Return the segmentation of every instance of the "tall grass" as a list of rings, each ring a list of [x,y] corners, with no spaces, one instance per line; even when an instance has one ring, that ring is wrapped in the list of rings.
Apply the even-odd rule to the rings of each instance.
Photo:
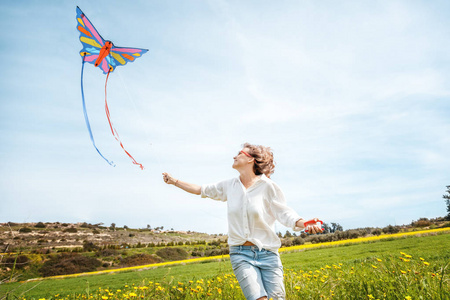
[[[342,263],[327,265],[315,270],[285,269],[285,276],[287,299],[432,299],[448,299],[450,294],[450,281],[447,273],[448,261],[444,266],[437,263],[431,263],[420,257],[415,257],[402,252],[397,255],[393,254],[357,261],[347,264]],[[119,299],[244,299],[235,276],[229,273],[225,273],[206,279],[180,281],[171,276],[159,282],[144,280],[138,284],[125,284],[118,288],[101,287],[94,290],[87,289],[82,293],[70,295],[60,294],[54,295],[47,299],[96,299],[100,300]]]
[[[449,263],[429,263],[424,258],[415,257],[402,252],[397,255],[392,254],[379,257],[374,257],[350,264],[338,264],[326,265],[314,271],[290,270],[286,273],[286,280],[288,292],[290,299],[448,299],[450,295],[450,282],[448,272]]]

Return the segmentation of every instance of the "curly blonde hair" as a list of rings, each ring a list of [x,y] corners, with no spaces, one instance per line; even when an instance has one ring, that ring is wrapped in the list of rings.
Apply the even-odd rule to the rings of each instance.
[[[266,147],[261,145],[255,145],[248,143],[243,144],[243,148],[249,148],[249,153],[255,160],[254,167],[253,165],[253,170],[256,175],[260,175],[265,174],[269,178],[274,173],[275,165],[274,160],[273,153],[270,147]]]

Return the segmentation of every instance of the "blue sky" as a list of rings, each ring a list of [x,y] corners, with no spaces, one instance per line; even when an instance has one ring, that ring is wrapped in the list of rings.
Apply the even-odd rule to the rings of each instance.
[[[442,196],[450,182],[450,70],[450,4],[445,1],[86,1],[2,1],[0,7],[2,12],[0,50],[2,56],[0,112],[1,143],[0,222],[20,222],[47,221],[103,223],[136,228],[150,226],[226,234],[226,204],[187,194],[162,182],[161,173],[168,172],[180,179],[200,184],[214,182],[238,175],[232,168],[232,158],[244,142],[270,146],[274,151],[277,166],[273,178],[282,188],[290,206],[306,218],[318,216],[328,223],[337,221],[344,229],[406,224],[421,217],[446,216],[446,207]],[[83,117],[80,86],[81,57],[75,17],[78,4],[103,37],[120,46],[146,48],[150,51],[131,64],[115,69],[108,82],[108,101],[112,120],[127,150],[146,167],[144,171],[134,166],[111,135],[104,109],[104,75],[92,65],[86,63],[84,80],[87,108],[96,144],[105,156],[117,163],[115,168],[108,165],[93,149]],[[279,223],[276,230],[286,231]]]

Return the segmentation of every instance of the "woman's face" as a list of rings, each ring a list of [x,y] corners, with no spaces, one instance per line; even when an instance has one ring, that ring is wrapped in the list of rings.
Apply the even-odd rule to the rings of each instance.
[[[235,156],[233,157],[234,161],[232,167],[235,169],[248,165],[252,163],[254,159],[249,153],[249,149],[248,148],[244,148]]]

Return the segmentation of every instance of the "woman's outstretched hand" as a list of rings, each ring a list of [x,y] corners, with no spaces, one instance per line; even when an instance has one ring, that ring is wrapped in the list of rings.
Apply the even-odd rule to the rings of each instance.
[[[201,186],[194,184],[186,182],[176,179],[169,174],[170,173],[165,173],[162,173],[164,182],[168,184],[171,184],[185,191],[193,194],[200,195],[201,193]]]
[[[164,182],[168,184],[173,184],[173,185],[179,181],[174,178],[168,173],[162,173]]]

